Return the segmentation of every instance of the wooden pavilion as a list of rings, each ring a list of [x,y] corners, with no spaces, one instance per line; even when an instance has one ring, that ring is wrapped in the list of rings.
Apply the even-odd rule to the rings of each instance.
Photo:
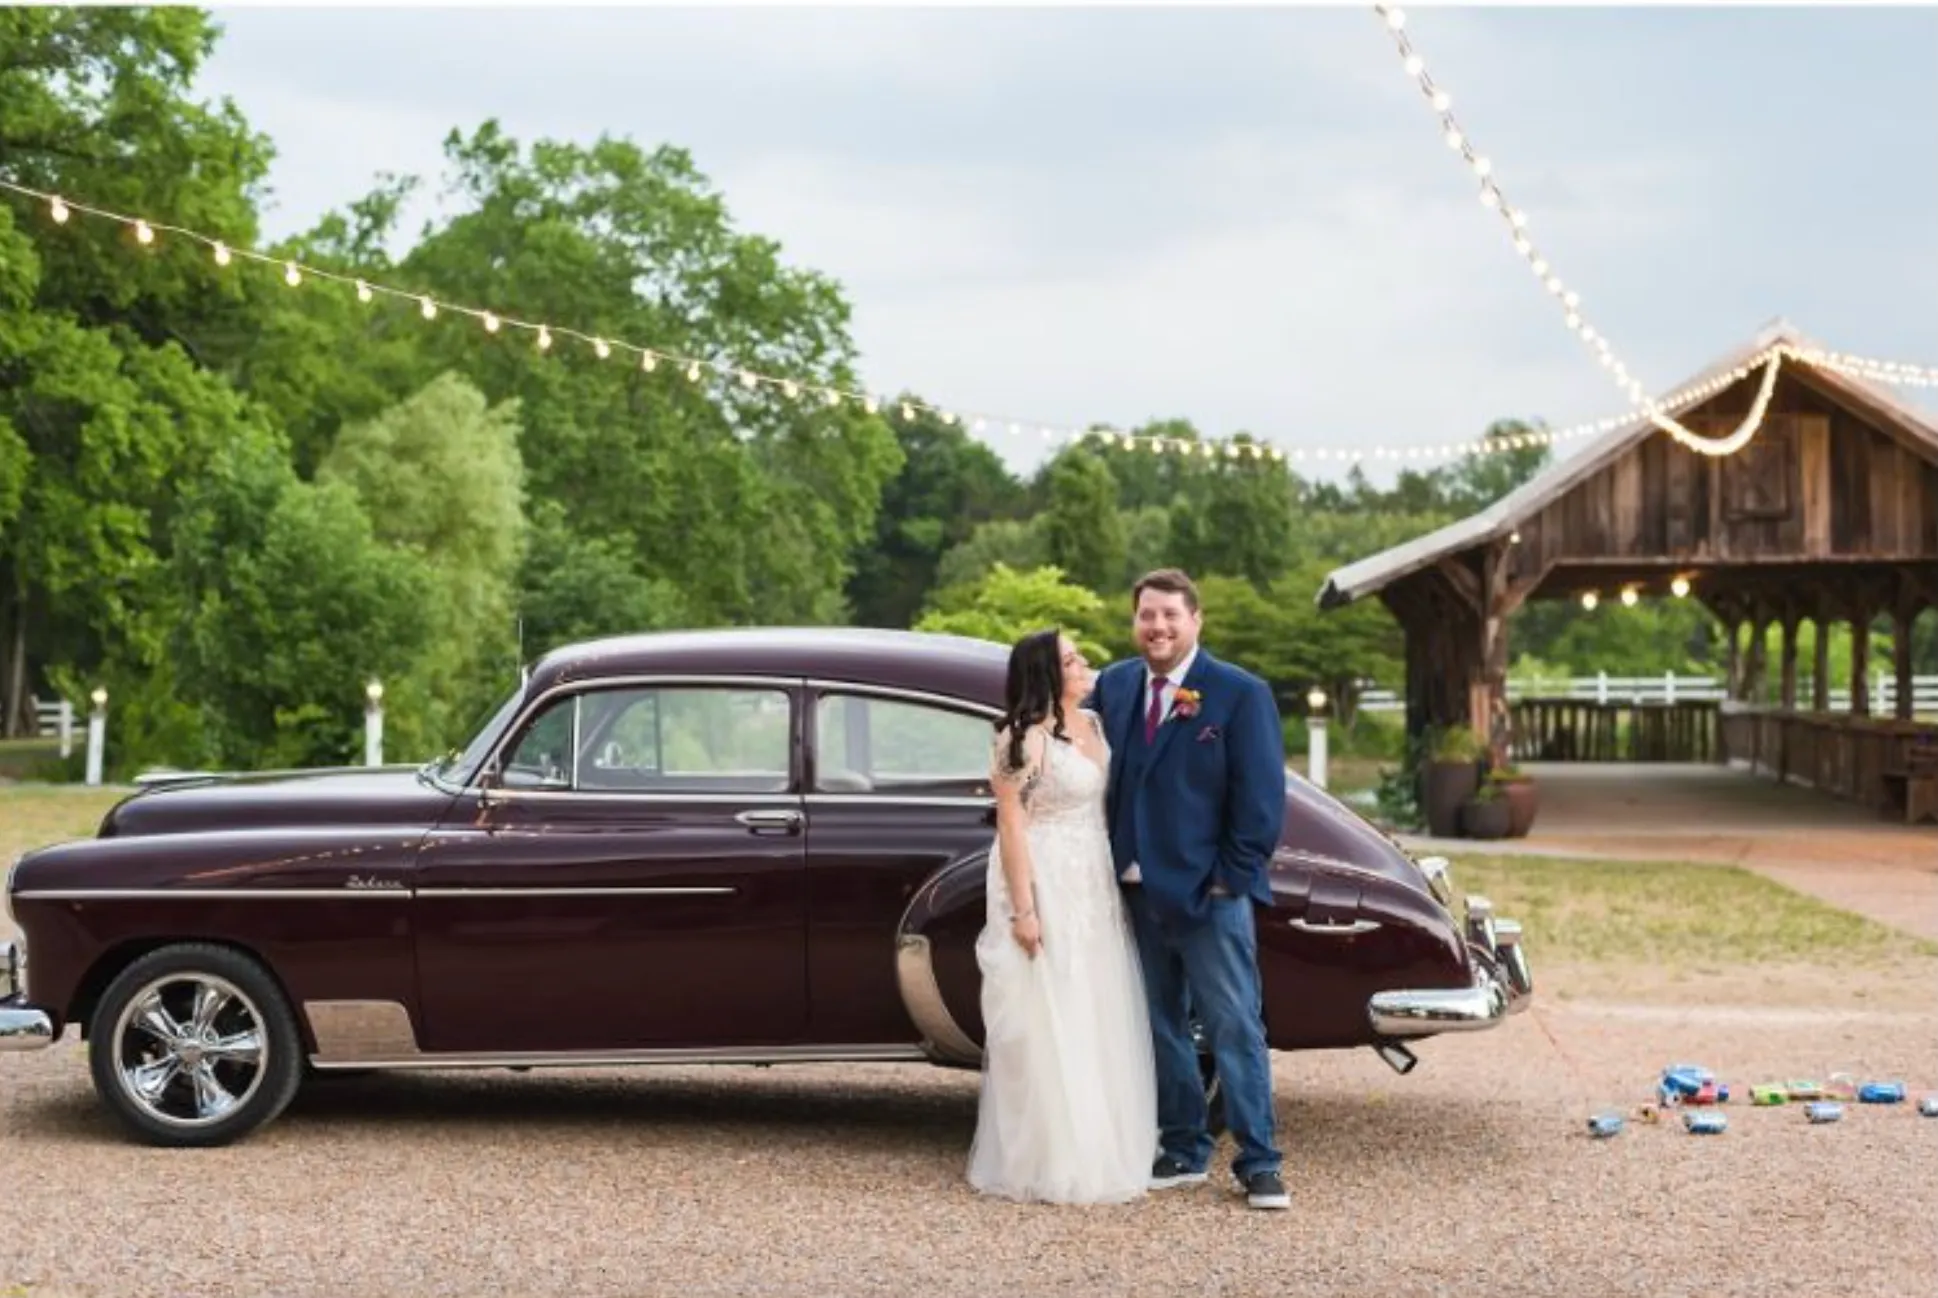
[[[1773,352],[1779,364],[1764,416],[1738,450],[1720,456],[1693,451],[1645,416],[1614,429],[1476,515],[1333,572],[1317,598],[1328,610],[1377,593],[1405,629],[1407,732],[1467,724],[1503,759],[1735,761],[1886,809],[1915,811],[1934,791],[1938,726],[1914,724],[1910,631],[1921,610],[1938,605],[1938,427],[1883,386],[1805,358],[1824,350],[1780,322],[1685,384],[1664,411],[1706,440],[1730,437],[1753,412]],[[1621,600],[1625,592],[1698,598],[1727,628],[1730,703],[1507,700],[1508,618],[1527,599]],[[1870,716],[1870,627],[1887,615],[1894,629],[1895,717]],[[1853,689],[1848,713],[1829,711],[1829,625],[1850,624]],[[1782,628],[1776,705],[1755,707],[1765,669],[1762,632]],[[1811,699],[1797,698],[1798,626],[1807,619],[1817,626]]]

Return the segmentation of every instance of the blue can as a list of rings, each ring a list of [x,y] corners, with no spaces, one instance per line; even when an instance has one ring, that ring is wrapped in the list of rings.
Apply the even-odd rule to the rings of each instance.
[[[1938,1117],[1938,1095],[1925,1096],[1920,1102],[1918,1111],[1922,1116],[1931,1117]]]
[[[1705,1070],[1688,1066],[1666,1069],[1661,1080],[1662,1087],[1682,1095],[1692,1095],[1699,1091],[1706,1082],[1713,1081],[1713,1077]]]
[[[1841,1104],[1828,1101],[1820,1101],[1807,1104],[1804,1109],[1805,1115],[1812,1124],[1836,1122],[1842,1118],[1844,1110]]]
[[[1905,1085],[1900,1082],[1867,1082],[1858,1089],[1857,1098],[1861,1103],[1900,1103],[1906,1098]]]
[[[1620,1133],[1625,1127],[1624,1119],[1620,1114],[1612,1111],[1606,1111],[1597,1114],[1588,1119],[1588,1129],[1591,1137],[1599,1139],[1608,1138]]]
[[[1687,1111],[1684,1116],[1684,1125],[1690,1134],[1721,1134],[1727,1130],[1727,1118],[1723,1113],[1710,1109]]]

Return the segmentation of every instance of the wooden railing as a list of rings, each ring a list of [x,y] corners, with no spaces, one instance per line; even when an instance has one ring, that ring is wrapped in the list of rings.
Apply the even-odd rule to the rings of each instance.
[[[1514,761],[1603,762],[1711,762],[1719,759],[1718,703],[1706,700],[1685,700],[1672,703],[1598,702],[1568,698],[1522,698],[1509,703],[1510,751]]]
[[[1938,725],[1832,713],[1801,712],[1725,703],[1721,717],[1722,759],[1783,780],[1804,784],[1895,816],[1919,819],[1938,785]]]

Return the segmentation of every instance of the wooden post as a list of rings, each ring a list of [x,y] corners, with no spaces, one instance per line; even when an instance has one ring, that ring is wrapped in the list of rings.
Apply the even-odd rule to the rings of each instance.
[[[1793,605],[1786,607],[1782,620],[1781,671],[1780,682],[1780,706],[1787,711],[1795,711],[1797,699],[1797,668],[1799,616]]]
[[[1850,705],[1850,715],[1868,717],[1870,712],[1869,649],[1870,611],[1869,604],[1860,604],[1854,611],[1851,621],[1852,639]]]
[[[1827,612],[1827,602],[1820,593],[1813,619],[1813,710],[1818,713],[1828,712],[1830,683],[1829,652],[1832,624],[1832,620]]]
[[[1913,626],[1917,610],[1909,595],[1905,594],[1900,596],[1893,614],[1893,640],[1896,695],[1893,714],[1898,720],[1907,721],[1913,720],[1914,684],[1912,654]]]
[[[1743,666],[1740,639],[1740,623],[1732,618],[1726,622],[1726,696],[1733,700],[1741,700]]]
[[[1763,686],[1767,661],[1767,633],[1770,623],[1769,614],[1760,604],[1754,609],[1749,623],[1751,636],[1746,658],[1743,698],[1749,702],[1757,702]]]

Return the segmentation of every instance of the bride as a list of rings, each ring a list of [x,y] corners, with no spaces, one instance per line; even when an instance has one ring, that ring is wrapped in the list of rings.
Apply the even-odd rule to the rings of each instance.
[[[984,1078],[967,1179],[980,1192],[1011,1199],[1069,1203],[1124,1202],[1147,1191],[1158,1137],[1153,1050],[1140,966],[1113,866],[1103,805],[1111,757],[1098,716],[1082,707],[1094,677],[1081,652],[1055,629],[1020,640],[1009,659],[1005,716],[999,723],[992,766],[998,828],[988,867],[986,924],[977,943],[985,1037]]]

